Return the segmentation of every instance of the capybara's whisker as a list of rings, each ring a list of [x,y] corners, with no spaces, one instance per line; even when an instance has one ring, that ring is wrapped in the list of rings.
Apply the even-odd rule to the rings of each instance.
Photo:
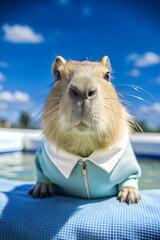
[[[156,101],[157,101],[155,97],[150,93],[146,90],[136,85],[128,84],[116,84],[116,86],[125,86],[130,87],[136,91],[140,92],[139,91],[141,90],[146,93],[153,99]]]

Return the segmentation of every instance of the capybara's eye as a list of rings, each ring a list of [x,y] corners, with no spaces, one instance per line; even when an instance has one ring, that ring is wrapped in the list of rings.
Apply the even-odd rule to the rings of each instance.
[[[110,72],[108,72],[104,75],[104,79],[108,81],[110,80]]]
[[[61,75],[59,71],[57,71],[55,75],[55,81],[60,80],[61,79]]]

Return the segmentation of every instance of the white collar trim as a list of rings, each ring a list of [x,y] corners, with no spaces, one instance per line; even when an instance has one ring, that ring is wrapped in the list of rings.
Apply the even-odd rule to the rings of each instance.
[[[89,157],[85,158],[83,158],[80,156],[69,153],[61,149],[57,149],[56,146],[49,142],[45,139],[44,142],[44,148],[47,154],[50,159],[62,174],[68,179],[73,169],[79,160],[84,162],[84,161],[88,160],[92,162],[104,170],[108,173],[112,171],[114,167],[122,156],[124,154],[129,138],[128,133],[123,139],[119,141],[113,146],[106,150],[99,150],[92,153]]]

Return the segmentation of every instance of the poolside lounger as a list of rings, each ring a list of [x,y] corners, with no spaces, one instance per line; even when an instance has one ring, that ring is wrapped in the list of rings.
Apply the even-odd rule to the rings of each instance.
[[[133,240],[144,239],[160,239],[160,190],[146,190],[140,191],[142,200],[138,204],[128,205],[125,203],[119,203],[116,197],[102,199],[90,200],[81,199],[64,196],[55,195],[55,197],[43,199],[33,199],[28,193],[28,191],[32,186],[31,182],[17,182],[0,179],[0,239],[9,240],[44,240],[59,239],[70,240],[74,239],[83,240],[88,239],[86,240],[112,239],[116,240],[125,239]]]

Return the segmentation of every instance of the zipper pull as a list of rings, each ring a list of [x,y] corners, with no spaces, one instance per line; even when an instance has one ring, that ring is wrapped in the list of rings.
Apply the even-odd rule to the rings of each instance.
[[[83,175],[86,175],[87,165],[84,161],[83,163],[83,167],[82,165],[83,169]]]

